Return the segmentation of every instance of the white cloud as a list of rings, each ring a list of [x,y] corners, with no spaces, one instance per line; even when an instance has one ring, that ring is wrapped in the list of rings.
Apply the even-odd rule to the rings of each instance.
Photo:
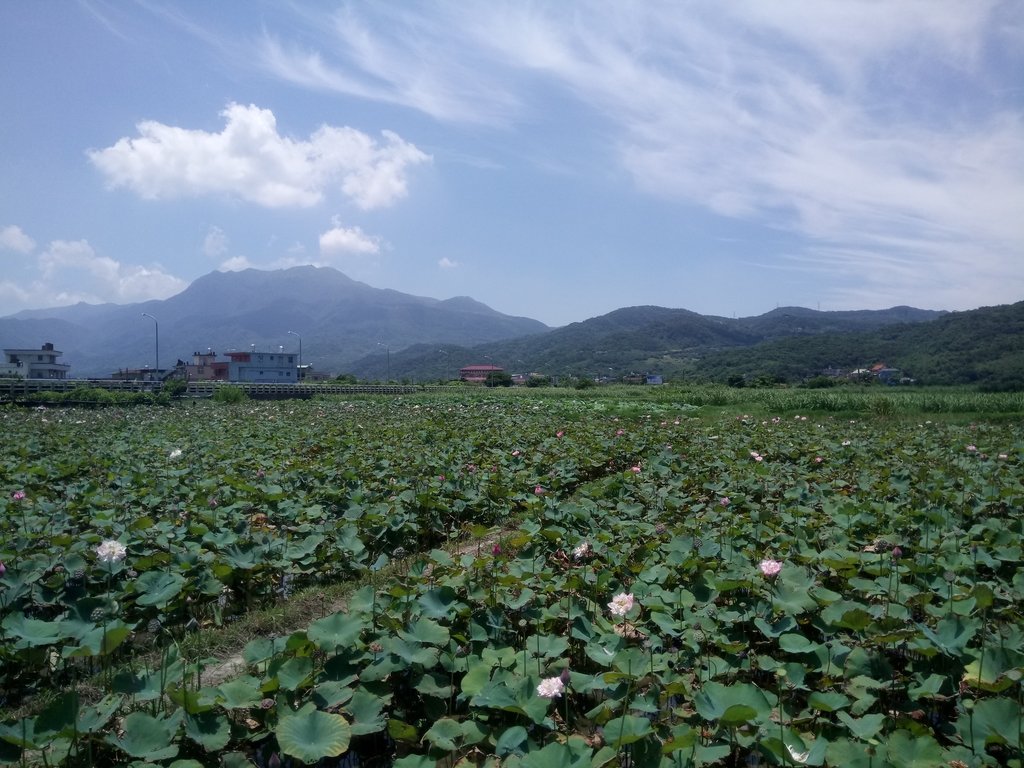
[[[383,131],[380,142],[354,128],[323,125],[304,141],[280,135],[273,111],[250,105],[231,104],[221,113],[227,123],[220,133],[169,126],[152,120],[138,123],[138,137],[120,139],[112,147],[88,152],[89,159],[105,175],[111,188],[126,187],[147,200],[215,194],[229,195],[269,208],[313,206],[321,202],[327,189],[337,187],[362,210],[388,206],[407,195],[407,170],[432,158],[391,131]]]
[[[321,254],[330,255],[347,253],[364,254],[379,254],[381,246],[379,238],[367,235],[359,226],[348,228],[341,226],[336,219],[332,228],[320,235],[319,244]]]
[[[0,230],[0,249],[13,251],[26,254],[31,252],[35,248],[35,244],[34,240],[22,231],[21,228],[15,225],[9,225]]]
[[[459,267],[460,263],[456,261],[452,260],[447,257],[442,257],[438,262],[438,266],[443,269],[453,269]]]
[[[221,263],[217,270],[224,272],[239,271],[251,268],[255,266],[247,257],[239,255],[230,258]]]
[[[215,259],[223,255],[228,250],[228,239],[223,230],[215,226],[211,226],[204,239],[202,251],[208,258]]]
[[[80,301],[127,303],[151,299],[163,299],[175,294],[187,287],[187,282],[166,272],[158,265],[147,266],[127,265],[97,253],[86,240],[71,241],[55,240],[37,257],[42,279],[31,291],[39,306],[53,306]]]

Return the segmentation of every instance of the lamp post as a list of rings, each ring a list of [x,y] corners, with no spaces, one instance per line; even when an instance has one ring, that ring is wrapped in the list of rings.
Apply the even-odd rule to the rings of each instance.
[[[390,347],[386,344],[381,342],[377,342],[378,346],[385,346],[387,358],[387,374],[386,380],[389,384],[391,379],[390,372]]]
[[[287,334],[295,335],[298,339],[299,348],[298,357],[298,363],[299,377],[303,376],[302,375],[302,340],[301,335],[294,331],[288,330]]]
[[[150,314],[143,311],[142,316],[150,318],[154,321],[155,331],[155,367],[154,376],[159,378],[159,326],[157,318]]]

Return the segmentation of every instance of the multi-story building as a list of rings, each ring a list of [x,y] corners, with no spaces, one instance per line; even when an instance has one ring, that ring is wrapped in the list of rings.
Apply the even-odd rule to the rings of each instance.
[[[192,381],[229,380],[229,363],[225,361],[218,361],[216,352],[209,349],[205,353],[195,352],[193,356],[193,362],[189,364],[179,362],[178,369],[185,378]]]
[[[228,358],[228,380],[235,382],[289,383],[297,383],[298,368],[295,354],[280,352],[259,352],[254,349],[248,352],[234,351],[226,353]]]
[[[55,350],[53,343],[47,342],[39,349],[3,349],[7,360],[0,368],[0,375],[17,376],[27,379],[65,379],[71,366],[56,361],[63,353]]]

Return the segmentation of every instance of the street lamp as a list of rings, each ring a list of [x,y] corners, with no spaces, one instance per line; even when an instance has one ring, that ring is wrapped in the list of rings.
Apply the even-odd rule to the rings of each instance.
[[[287,331],[287,334],[295,335],[298,339],[299,347],[298,360],[299,378],[302,374],[302,340],[301,335],[294,331]]]
[[[387,355],[387,374],[386,381],[389,383],[391,379],[390,372],[390,347],[386,344],[378,341],[377,346],[385,346],[386,351]]]
[[[155,329],[155,369],[154,376],[159,377],[159,326],[157,318],[150,314],[143,311],[142,316],[148,317],[154,321]]]

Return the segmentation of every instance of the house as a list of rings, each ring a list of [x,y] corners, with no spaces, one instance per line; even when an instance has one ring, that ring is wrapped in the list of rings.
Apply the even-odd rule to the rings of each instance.
[[[217,353],[208,348],[206,353],[194,352],[191,364],[179,360],[176,369],[179,376],[187,381],[227,381],[229,376],[229,362],[217,360]]]
[[[58,363],[57,359],[63,354],[55,349],[53,343],[47,342],[42,345],[40,349],[4,349],[6,360],[4,364],[0,366],[0,375],[9,376],[16,376],[27,379],[66,379],[71,365]]]
[[[501,367],[490,365],[469,365],[460,369],[459,378],[464,381],[474,383],[482,383],[486,382],[489,376],[495,373],[504,372]]]
[[[235,382],[283,383],[296,383],[298,379],[298,368],[295,354],[280,352],[257,352],[254,346],[251,351],[246,352],[234,351],[228,352],[228,380]]]

